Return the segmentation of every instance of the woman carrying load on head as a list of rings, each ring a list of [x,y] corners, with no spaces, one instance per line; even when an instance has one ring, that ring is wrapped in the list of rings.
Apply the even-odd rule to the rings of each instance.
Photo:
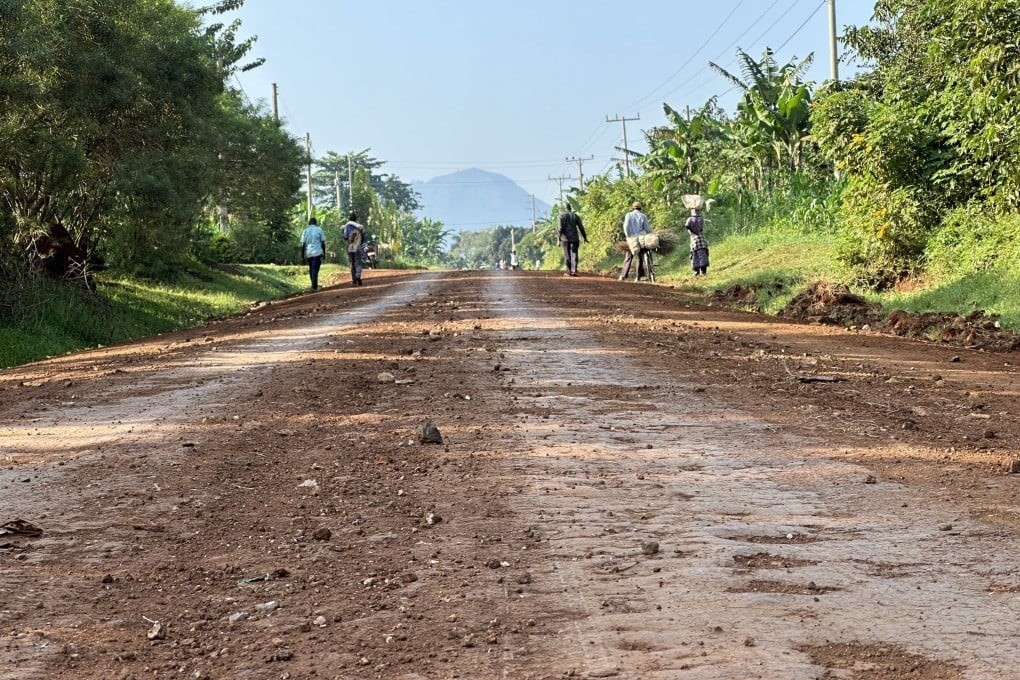
[[[690,251],[691,265],[694,276],[706,275],[709,264],[709,249],[707,240],[704,235],[704,220],[697,209],[691,209],[691,215],[687,219],[684,226],[690,233]]]

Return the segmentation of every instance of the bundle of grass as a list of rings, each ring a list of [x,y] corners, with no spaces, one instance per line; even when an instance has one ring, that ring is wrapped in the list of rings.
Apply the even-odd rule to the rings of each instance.
[[[669,255],[675,250],[680,241],[679,237],[672,231],[664,230],[658,230],[653,232],[649,240],[651,245],[650,249],[659,254],[664,255]],[[613,248],[621,254],[630,251],[630,247],[626,241],[618,241],[614,243]]]

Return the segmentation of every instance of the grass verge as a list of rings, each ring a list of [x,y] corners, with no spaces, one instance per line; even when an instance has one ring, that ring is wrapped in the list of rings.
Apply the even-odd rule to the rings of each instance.
[[[245,265],[220,269],[193,266],[172,283],[156,283],[105,274],[98,277],[98,294],[93,294],[44,279],[36,280],[22,290],[17,308],[0,317],[0,367],[8,367],[97,346],[103,346],[172,330],[189,327],[242,312],[256,301],[282,298],[308,289],[307,269],[301,266]],[[343,270],[340,265],[324,265],[319,277],[324,281]]]
[[[657,271],[661,282],[700,292],[726,291],[737,285],[755,290],[759,308],[767,313],[777,314],[795,295],[814,282],[823,280],[834,283],[846,283],[848,279],[834,257],[836,242],[833,237],[819,234],[758,233],[726,235],[710,243],[712,265],[706,278],[694,278],[689,271],[687,247],[683,247],[667,258],[661,259]],[[894,290],[879,293],[862,290],[854,291],[879,304],[886,310],[901,309],[911,312],[951,312],[965,315],[976,310],[1000,316],[1003,327],[1020,332],[1020,273],[1004,265],[969,272],[946,274],[909,280]]]

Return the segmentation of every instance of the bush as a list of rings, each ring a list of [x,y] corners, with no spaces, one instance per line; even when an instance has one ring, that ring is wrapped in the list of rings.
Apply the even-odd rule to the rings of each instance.
[[[920,261],[931,227],[937,220],[928,194],[911,187],[890,188],[865,178],[855,178],[848,183],[841,210],[842,224],[836,251],[837,260],[847,266],[856,285],[885,290],[912,273]]]
[[[925,253],[928,269],[934,276],[949,276],[964,275],[992,269],[1001,264],[1013,264],[1020,261],[1020,215],[999,216],[983,214],[969,207],[961,207],[947,214],[939,227],[929,240]]]

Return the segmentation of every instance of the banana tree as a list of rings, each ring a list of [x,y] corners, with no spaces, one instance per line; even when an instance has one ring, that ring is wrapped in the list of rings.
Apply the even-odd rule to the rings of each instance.
[[[766,49],[760,61],[755,60],[742,50],[738,50],[743,80],[715,63],[710,63],[711,67],[743,91],[744,97],[738,105],[738,116],[731,131],[733,139],[751,152],[764,172],[784,166],[792,171],[800,171],[802,164],[803,148],[810,126],[811,84],[802,80],[802,76],[813,61],[813,54],[798,62],[791,61],[781,66],[776,62],[771,49]]]

